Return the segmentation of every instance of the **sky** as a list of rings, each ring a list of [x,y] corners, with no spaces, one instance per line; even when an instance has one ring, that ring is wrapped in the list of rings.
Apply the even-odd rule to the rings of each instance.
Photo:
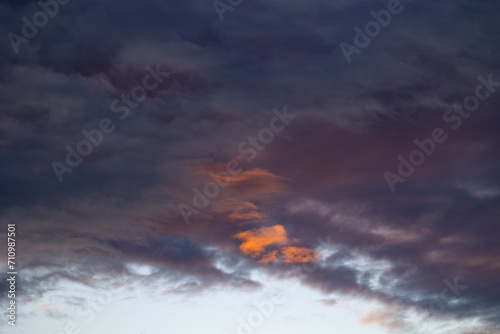
[[[193,334],[393,334],[500,334],[500,158],[497,150],[500,144],[500,2],[491,0],[401,0],[379,1],[357,0],[186,0],[12,0],[0,2],[0,255],[0,333],[31,334],[162,334],[167,332]],[[10,281],[8,251],[15,252],[15,285]],[[9,306],[15,301],[14,322]]]

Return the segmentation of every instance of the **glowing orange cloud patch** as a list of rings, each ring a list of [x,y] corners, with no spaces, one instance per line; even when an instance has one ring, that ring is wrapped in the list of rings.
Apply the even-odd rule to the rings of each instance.
[[[296,247],[291,246],[287,247],[280,248],[284,258],[283,263],[300,263],[313,262],[317,257],[313,250],[308,248],[302,247]]]
[[[235,188],[241,190],[252,190],[268,194],[287,193],[287,188],[284,182],[290,179],[282,177],[260,168],[255,168],[251,170],[243,171],[236,174],[229,174],[226,170],[225,172],[222,164],[215,164],[213,165],[201,165],[197,166],[197,173],[206,177],[207,182],[211,182],[216,181],[225,184],[230,188]]]
[[[259,229],[241,232],[232,237],[239,239],[243,241],[239,247],[243,254],[248,255],[254,258],[262,254],[267,246],[275,244],[283,244],[288,242],[287,233],[282,225],[277,225],[270,227],[263,227]]]
[[[288,179],[274,174],[264,169],[258,168],[245,171],[240,171],[236,174],[220,170],[221,164],[215,164],[211,165],[199,165],[197,168],[197,173],[203,176],[206,185],[210,184],[218,187],[218,194],[215,198],[211,198],[211,210],[215,213],[224,215],[231,221],[239,221],[243,223],[263,219],[258,207],[253,202],[261,204],[270,202],[273,197],[288,194],[286,183]],[[202,186],[200,191],[207,197]]]
[[[276,250],[273,251],[268,253],[263,256],[259,263],[264,264],[266,264],[270,262],[275,262],[277,261],[277,257],[278,251]]]

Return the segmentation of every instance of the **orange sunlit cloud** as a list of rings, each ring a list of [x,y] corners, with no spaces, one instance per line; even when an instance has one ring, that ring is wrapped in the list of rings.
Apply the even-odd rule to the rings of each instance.
[[[282,182],[290,179],[279,176],[261,168],[256,168],[249,170],[241,171],[235,175],[230,175],[225,169],[225,165],[220,163],[216,164],[208,165],[198,165],[196,168],[198,174],[207,176],[210,181],[218,179],[223,183],[228,183],[229,186],[234,186],[238,183],[241,183],[247,181],[255,183],[260,186],[266,184],[275,188],[276,191],[284,190],[285,187]]]
[[[224,202],[224,206],[228,209],[230,209],[233,211],[226,216],[232,221],[239,220],[261,220],[262,216],[259,212],[257,206],[251,202],[247,201],[243,201],[236,199],[232,198]]]
[[[264,227],[257,229],[241,232],[233,236],[234,237],[243,241],[239,247],[243,254],[256,258],[263,254],[268,246],[277,245],[281,247],[280,249],[284,263],[301,263],[312,262],[316,260],[318,256],[313,250],[305,247],[288,246],[292,242],[288,237],[283,225],[276,225],[271,227]],[[258,263],[265,264],[278,261],[278,250],[274,250],[263,255]],[[293,239],[294,242],[299,242],[299,239]]]
[[[317,256],[312,249],[301,247],[287,246],[289,247],[281,247],[281,251],[284,257],[283,263],[300,263],[313,262],[317,257]]]
[[[287,192],[287,187],[284,182],[290,179],[282,177],[260,168],[256,168],[239,173],[239,174],[230,176],[227,172],[217,173],[212,166],[200,165],[202,166],[198,166],[198,174],[207,175],[207,182],[218,178],[220,183],[227,184],[227,187],[235,190],[239,190],[247,192],[250,191],[257,194],[278,194]]]
[[[265,254],[264,255],[260,261],[258,262],[262,264],[267,264],[271,262],[275,262],[279,259],[277,259],[278,251],[276,250],[273,251]]]
[[[282,225],[277,225],[270,227],[263,227],[259,229],[246,231],[237,233],[234,237],[243,241],[239,248],[243,254],[248,255],[254,258],[262,254],[265,250],[267,246],[272,245],[280,245],[284,244],[288,242],[287,233]]]
[[[231,181],[229,185],[234,190],[243,192],[257,198],[263,195],[274,195],[288,193],[286,182],[289,179],[282,177],[260,168],[256,168],[251,170],[245,171],[238,175],[231,177]]]
[[[262,220],[263,216],[255,203],[256,202],[260,204],[269,202],[273,197],[288,193],[287,187],[285,181],[289,179],[276,175],[264,169],[259,168],[243,171],[236,175],[231,175],[226,171],[223,170],[223,164],[213,164],[211,165],[198,165],[197,170],[198,174],[205,176],[206,183],[216,183],[220,188],[220,195],[216,198],[212,200],[212,210],[227,217],[231,221],[240,221],[244,223],[249,221]]]

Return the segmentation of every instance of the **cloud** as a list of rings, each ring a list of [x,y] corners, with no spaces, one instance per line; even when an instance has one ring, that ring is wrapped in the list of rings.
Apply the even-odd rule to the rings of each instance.
[[[392,308],[388,308],[382,309],[368,313],[360,319],[360,323],[364,325],[378,324],[383,327],[394,330],[395,329],[399,329],[403,328],[404,322],[400,319],[398,314],[392,306]]]
[[[278,250],[274,250],[272,251],[267,253],[262,256],[261,260],[259,260],[259,263],[263,264],[267,264],[271,262],[275,262],[278,261],[277,254],[278,256]]]
[[[240,232],[233,236],[233,237],[242,241],[240,248],[241,252],[246,255],[253,257],[257,257],[265,251],[266,247],[273,245],[282,245],[287,243],[288,241],[287,233],[282,225],[276,225],[271,227],[263,227],[259,229],[247,231]]]
[[[281,252],[284,257],[283,263],[300,263],[313,262],[317,256],[315,255],[313,250],[307,248],[301,247],[287,246],[289,247],[282,247]]]
[[[323,299],[315,301],[318,302],[328,306],[333,306],[338,304],[338,301],[334,299]]]
[[[492,74],[498,82],[498,39],[500,3],[493,1],[405,2],[405,9],[348,67],[338,45],[342,41],[352,42],[355,26],[371,20],[370,11],[382,9],[385,4],[366,1],[253,2],[230,13],[222,24],[207,1],[100,1],[70,2],[15,55],[7,38],[0,39],[0,99],[0,158],[2,162],[0,220],[22,225],[22,249],[19,261],[25,266],[18,289],[24,297],[43,304],[45,294],[65,284],[90,286],[134,286],[140,281],[165,293],[196,294],[226,285],[232,289],[258,289],[262,284],[251,279],[253,271],[263,271],[278,279],[293,276],[325,295],[338,292],[418,310],[414,312],[447,323],[451,317],[479,323],[489,329],[500,326],[498,317],[500,304],[498,227],[500,183],[498,91],[452,133],[440,117],[448,107],[474,91],[478,75]],[[206,175],[238,156],[238,144],[269,124],[272,107],[286,106],[299,117],[258,154],[188,227],[176,209],[179,203],[192,203],[192,188],[213,180]],[[382,176],[385,170],[397,170],[397,157],[415,150],[414,140],[427,138],[435,126],[445,129],[450,138],[392,195]],[[60,185],[49,163],[66,159],[66,145],[74,147],[83,139],[82,130],[95,128],[102,117],[111,118],[117,127]],[[109,106],[141,82],[146,67],[158,64],[173,73],[122,122]],[[22,16],[31,17],[38,4],[26,1],[3,1],[0,5],[1,35],[22,30]],[[445,283],[460,274],[466,277],[468,288],[457,299],[447,300],[439,313],[429,311],[429,304],[439,298]],[[399,324],[383,309],[364,316],[364,322],[390,327]]]

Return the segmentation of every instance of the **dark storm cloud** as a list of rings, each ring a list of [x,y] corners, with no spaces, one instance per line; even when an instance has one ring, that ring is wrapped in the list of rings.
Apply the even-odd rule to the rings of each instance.
[[[497,243],[499,187],[498,135],[500,91],[492,94],[457,131],[450,131],[441,116],[451,105],[474,93],[479,74],[500,81],[498,3],[494,1],[402,2],[404,10],[348,65],[338,45],[342,41],[353,43],[355,25],[361,27],[371,19],[370,10],[386,9],[387,1],[243,2],[221,22],[210,1],[71,1],[15,54],[7,37],[8,32],[20,33],[23,15],[29,18],[40,8],[32,1],[0,1],[0,48],[0,158],[2,162],[0,208],[3,220],[23,225],[24,267],[33,269],[22,288],[36,297],[64,280],[88,284],[99,274],[112,280],[124,275],[140,279],[129,267],[134,261],[157,269],[147,283],[170,281],[169,292],[192,292],[224,284],[236,288],[257,288],[260,283],[250,280],[250,271],[264,268],[238,252],[239,241],[232,237],[240,231],[281,224],[291,238],[300,239],[300,247],[318,247],[318,237],[329,236],[335,249],[315,271],[298,273],[285,263],[271,263],[263,269],[278,277],[296,276],[325,293],[344,292],[424,308],[442,292],[444,280],[463,274],[467,285],[457,304],[447,304],[444,313],[459,316],[477,316],[498,326],[500,261]],[[198,168],[225,163],[239,155],[237,145],[269,124],[272,108],[285,105],[298,117],[245,167],[245,171],[264,170],[271,179],[259,176],[232,183],[192,225],[185,225],[176,205],[192,201],[192,189],[207,181]],[[398,155],[406,156],[416,148],[412,140],[427,138],[435,127],[447,128],[448,140],[392,194],[382,173],[397,169]],[[83,138],[82,129],[95,129],[102,118],[111,118],[117,128],[60,184],[50,165],[52,161],[64,162],[66,144],[74,147]],[[122,122],[110,108],[111,102],[141,83],[147,67],[158,65],[171,74]],[[257,210],[261,218],[250,222],[230,221],[231,210],[244,204]],[[371,273],[354,261],[362,255],[376,262]],[[65,266],[76,262],[76,270]]]

